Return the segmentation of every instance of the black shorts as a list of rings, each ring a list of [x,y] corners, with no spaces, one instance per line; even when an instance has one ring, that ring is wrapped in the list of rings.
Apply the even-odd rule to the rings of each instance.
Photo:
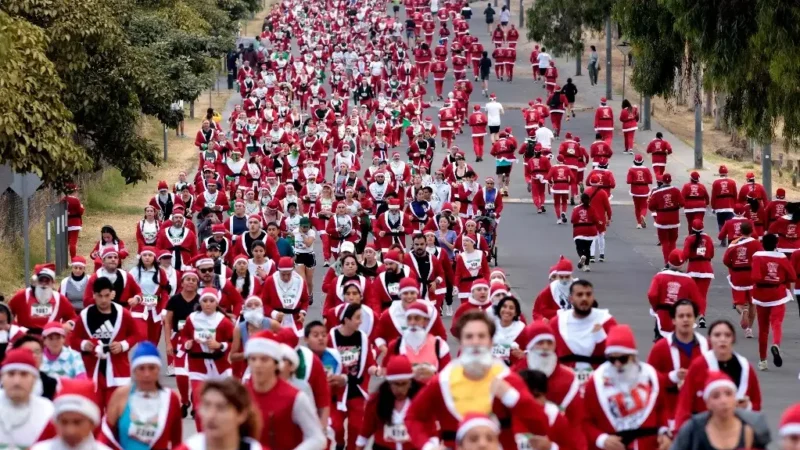
[[[493,17],[492,19],[487,18],[486,21],[487,24],[491,24],[494,23]]]
[[[489,126],[489,130],[491,134],[495,134],[499,133],[500,129],[500,126]]]
[[[540,76],[544,76],[546,72],[547,69],[545,68],[541,68],[540,66],[539,71]]]
[[[399,12],[400,8],[400,6],[395,4],[394,6],[393,4],[393,11],[395,12]]]
[[[511,170],[513,166],[512,165],[508,165],[506,166],[496,166],[496,175],[510,175]]]
[[[509,22],[507,21],[503,22],[501,22],[501,24],[503,27],[507,26]]]
[[[315,253],[296,253],[295,258],[295,263],[299,265],[303,265],[308,268],[314,268],[316,265]]]
[[[490,75],[489,73],[484,73],[482,72],[480,76],[481,80],[481,81],[485,81],[489,79]]]

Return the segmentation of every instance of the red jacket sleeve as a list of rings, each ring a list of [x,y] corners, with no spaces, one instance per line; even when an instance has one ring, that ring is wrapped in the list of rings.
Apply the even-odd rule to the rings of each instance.
[[[694,400],[697,392],[703,390],[702,384],[704,381],[703,373],[707,370],[707,366],[704,362],[703,358],[697,358],[690,366],[684,379],[684,383],[679,392],[675,416],[675,430],[679,430],[682,424],[692,416]],[[751,376],[756,375],[752,371]]]
[[[315,404],[318,409],[329,407],[331,404],[331,394],[330,387],[327,380],[327,375],[321,361],[318,356],[313,355],[313,360],[309,377],[309,384],[311,385],[314,396]]]
[[[441,391],[438,380],[438,375],[436,375],[420,390],[414,398],[405,417],[405,422],[411,443],[414,448],[421,449],[432,438],[437,437],[435,430],[431,429],[430,424],[436,423],[436,412],[440,411],[444,408]]]
[[[375,392],[369,398],[364,408],[363,420],[360,425],[357,442],[357,446],[366,446],[367,442],[378,430],[379,422],[377,410],[379,392]]]

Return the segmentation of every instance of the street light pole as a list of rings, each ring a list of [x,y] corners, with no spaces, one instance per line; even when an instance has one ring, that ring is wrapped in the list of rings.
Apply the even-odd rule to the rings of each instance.
[[[612,45],[611,32],[611,19],[610,14],[606,19],[605,29],[606,39],[606,96],[607,100],[612,100],[613,97],[612,92],[612,64],[611,49]]]

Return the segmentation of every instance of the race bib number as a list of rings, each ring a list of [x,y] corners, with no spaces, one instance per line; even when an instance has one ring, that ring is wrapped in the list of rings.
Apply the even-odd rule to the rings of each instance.
[[[517,450],[532,450],[529,439],[531,435],[524,433],[516,433],[515,436],[515,441],[517,445]]]
[[[696,251],[697,255],[700,256],[706,256],[706,248],[704,247],[698,247]]]
[[[585,384],[591,375],[593,371],[591,368],[585,368],[581,369],[576,369],[575,374],[581,385]]]
[[[143,303],[146,307],[150,308],[154,308],[158,303],[158,299],[156,296],[152,295],[144,295],[143,298]]]
[[[287,293],[289,294],[284,294],[282,298],[282,303],[285,307],[289,308],[293,308],[295,304],[296,296],[294,293]]]
[[[510,356],[510,351],[511,349],[509,344],[495,344],[492,348],[492,355],[498,358],[503,359],[508,359]]]
[[[49,304],[35,304],[31,306],[31,317],[48,317],[52,314],[53,310],[53,305]]]
[[[128,436],[140,442],[148,444],[154,441],[156,436],[158,426],[157,422],[151,422],[149,421],[145,422],[132,420],[129,426],[128,432]]]
[[[358,364],[360,356],[360,351],[357,347],[352,349],[344,349],[340,354],[343,367],[350,367]]]
[[[193,337],[195,341],[200,342],[208,342],[214,339],[216,334],[214,329],[195,329]]]
[[[488,202],[485,204],[485,208],[488,209],[495,209],[495,205],[494,202]]]
[[[185,326],[186,321],[184,320],[179,320],[178,323],[178,330],[181,331]]]
[[[282,174],[282,168],[276,168],[274,172],[279,175]]]
[[[446,121],[445,125],[448,127],[452,127],[453,126],[453,122],[451,121]]]
[[[388,283],[387,286],[387,290],[390,296],[395,296],[399,294],[399,283]]]
[[[409,441],[409,437],[407,429],[404,424],[398,424],[394,425],[384,425],[384,439],[391,442],[400,442],[400,443]]]

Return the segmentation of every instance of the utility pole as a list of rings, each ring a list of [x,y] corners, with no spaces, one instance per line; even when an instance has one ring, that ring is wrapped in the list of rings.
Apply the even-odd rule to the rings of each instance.
[[[702,107],[702,101],[700,93],[700,86],[701,80],[699,68],[695,66],[695,88],[694,97],[695,119],[695,128],[694,147],[695,163],[694,168],[698,170],[703,169],[703,136]]]
[[[647,131],[651,130],[651,96],[644,96],[643,101],[643,130]]]
[[[611,18],[610,15],[606,18],[605,32],[606,36],[606,97],[609,101],[613,99],[612,90],[612,51],[612,35]]]
[[[582,49],[580,50],[575,52],[576,66],[575,72],[575,76],[581,76],[582,74],[581,70],[582,68],[582,60],[581,62],[582,56]]]
[[[772,169],[771,141],[765,142],[762,147],[762,184],[769,200],[771,200],[773,195],[772,186],[772,180],[771,167]]]
[[[525,13],[523,5],[523,0],[519,0],[519,24],[518,26],[520,30],[522,30],[524,26],[524,19]]]

